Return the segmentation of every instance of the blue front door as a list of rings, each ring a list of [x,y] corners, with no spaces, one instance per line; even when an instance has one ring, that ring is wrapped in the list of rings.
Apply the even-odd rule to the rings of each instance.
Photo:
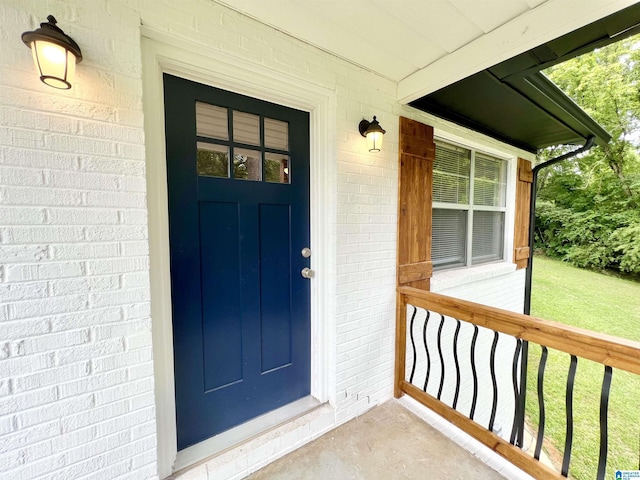
[[[309,281],[299,274],[310,262],[299,253],[309,245],[309,114],[304,112],[207,86],[165,74],[164,82],[174,353],[178,446],[179,450],[310,394],[310,340]]]

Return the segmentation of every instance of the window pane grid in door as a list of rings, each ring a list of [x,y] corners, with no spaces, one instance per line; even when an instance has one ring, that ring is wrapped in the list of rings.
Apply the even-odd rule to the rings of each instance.
[[[228,140],[228,113],[227,108],[220,107],[200,102],[196,102],[196,131],[198,136],[212,138],[222,140]]]
[[[261,152],[254,150],[235,148],[233,155],[233,178],[237,179],[259,181],[262,179],[261,170]]]
[[[268,182],[277,183],[289,183],[289,177],[290,173],[289,168],[289,156],[270,152],[265,152],[264,173],[264,180]]]
[[[201,176],[206,176],[228,178],[229,174],[229,149],[227,146],[201,142],[197,142],[197,174]]]
[[[234,143],[241,143],[254,146],[260,146],[260,117],[257,115],[245,113],[243,112],[233,111],[233,139]]]
[[[289,147],[288,123],[270,118],[264,118],[264,147],[284,151],[288,151]]]
[[[225,108],[196,101],[196,134],[198,138],[197,147],[197,175],[244,180],[263,181],[271,183],[289,184],[291,176],[291,159],[289,153],[289,122]],[[217,140],[217,142],[208,142],[209,138]],[[233,161],[228,161],[231,156]]]

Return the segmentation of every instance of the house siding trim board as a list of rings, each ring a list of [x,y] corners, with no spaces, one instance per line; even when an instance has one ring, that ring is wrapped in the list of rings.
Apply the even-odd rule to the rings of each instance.
[[[167,229],[162,209],[164,150],[160,126],[142,122],[160,122],[158,79],[162,69],[247,94],[258,95],[311,112],[312,134],[312,233],[313,267],[319,273],[312,283],[316,343],[312,363],[320,365],[313,393],[326,405],[180,474],[177,478],[238,478],[393,396],[398,117],[405,116],[433,126],[445,134],[515,157],[531,158],[527,153],[397,103],[395,84],[211,1],[185,0],[178,5],[168,0],[50,1],[46,3],[0,0],[0,19],[5,37],[0,46],[0,63],[5,74],[0,81],[0,367],[0,473],[16,479],[51,478],[156,479],[171,474],[172,448],[166,425],[171,422],[172,364],[168,324]],[[72,90],[63,93],[42,85],[33,73],[32,60],[19,35],[53,12],[62,27],[80,44],[85,55]],[[387,132],[382,153],[371,155],[356,128],[360,119],[376,114]],[[458,287],[473,293],[478,285],[461,278]]]

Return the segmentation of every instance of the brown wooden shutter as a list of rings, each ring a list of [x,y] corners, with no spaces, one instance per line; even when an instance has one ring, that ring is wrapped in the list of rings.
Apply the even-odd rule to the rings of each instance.
[[[433,127],[400,116],[399,163],[397,279],[398,285],[429,290],[432,273],[431,248],[432,222],[432,188],[433,166],[435,155],[435,145],[433,139]]]
[[[530,161],[518,158],[518,166],[516,192],[516,207],[515,220],[514,243],[514,262],[518,269],[526,268],[531,252],[529,244],[530,203],[533,177],[532,170],[532,165]]]

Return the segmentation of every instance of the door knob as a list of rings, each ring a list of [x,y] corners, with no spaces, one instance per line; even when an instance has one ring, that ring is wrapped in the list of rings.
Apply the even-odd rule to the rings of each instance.
[[[302,257],[307,258],[309,258],[310,257],[312,253],[310,249],[311,248],[306,247],[302,249],[301,252]]]
[[[309,279],[313,278],[315,273],[314,271],[307,267],[306,267],[301,270],[301,274],[303,278]]]

